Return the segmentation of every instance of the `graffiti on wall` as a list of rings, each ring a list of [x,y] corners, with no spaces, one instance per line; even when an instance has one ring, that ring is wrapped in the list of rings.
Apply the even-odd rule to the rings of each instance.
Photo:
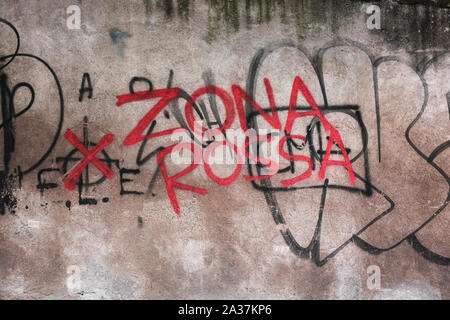
[[[255,192],[263,192],[268,211],[290,250],[300,258],[309,259],[319,266],[325,264],[351,243],[372,254],[380,254],[407,242],[422,256],[434,263],[448,265],[450,257],[424,245],[422,239],[433,236],[425,231],[439,218],[448,219],[449,188],[450,184],[446,162],[449,146],[450,88],[434,80],[450,73],[450,53],[444,52],[418,65],[413,65],[395,56],[376,57],[363,45],[350,41],[333,42],[317,50],[314,54],[290,41],[270,44],[256,52],[250,64],[245,88],[237,83],[226,89],[216,84],[212,72],[206,70],[203,77],[205,85],[190,93],[174,85],[175,72],[170,70],[166,84],[157,86],[147,77],[137,75],[127,82],[129,92],[117,92],[115,107],[125,113],[137,102],[146,102],[148,109],[137,123],[130,124],[128,133],[123,141],[118,141],[113,133],[85,117],[78,127],[68,128],[63,133],[64,97],[57,75],[46,61],[34,55],[20,52],[20,38],[17,29],[8,21],[0,19],[1,23],[11,28],[16,36],[16,51],[0,58],[0,76],[3,146],[3,166],[0,179],[0,214],[15,213],[18,199],[14,198],[14,189],[21,188],[22,179],[36,179],[36,187],[44,197],[47,190],[60,189],[78,193],[78,205],[97,205],[100,199],[84,196],[91,189],[119,175],[120,196],[145,197],[153,193],[156,177],[162,177],[165,183],[165,192],[175,214],[183,215],[177,197],[190,195],[186,191],[208,196],[200,181],[196,185],[179,182],[181,177],[191,175],[194,170],[203,170],[210,179],[221,186],[240,181],[251,184]],[[29,82],[10,83],[11,66],[22,63],[38,63],[53,88],[47,94],[56,126],[31,135],[20,122],[26,114],[40,115],[45,104],[37,100],[36,88]],[[325,58],[332,54],[338,57],[343,51],[348,55],[364,55],[366,63],[363,74],[355,74],[350,87],[343,78],[330,84]],[[157,165],[155,171],[148,179],[148,193],[126,188],[151,161]],[[405,92],[396,92],[406,85],[417,87],[420,105],[398,103]],[[124,167],[118,144],[125,149],[137,145],[136,167]],[[83,73],[78,101],[92,98],[94,91],[89,73]],[[353,219],[352,229],[337,230],[330,227],[330,221],[347,217]],[[57,144],[65,144],[72,150],[66,154],[57,154],[51,167],[46,166]],[[305,75],[292,70],[287,62],[279,59],[280,52],[291,61],[301,61]],[[214,171],[218,163],[235,167],[225,178]],[[360,94],[358,85],[365,82],[373,89],[370,97],[356,98]],[[19,152],[19,147],[26,155],[16,168],[10,165],[12,157]],[[26,148],[38,140],[42,154],[27,155]],[[355,98],[344,102],[339,97],[339,90],[353,90]],[[410,83],[393,82],[391,74],[396,72]],[[61,175],[61,181],[47,181],[53,172]],[[294,199],[298,207],[290,208],[284,199]],[[100,202],[108,204],[111,195],[104,194]],[[101,175],[97,180],[88,174],[90,169]],[[174,173],[172,162],[185,167]],[[25,103],[17,104],[19,96],[29,97]],[[292,223],[292,214],[305,224]],[[135,91],[136,86],[146,86],[146,90]],[[312,198],[318,207],[311,208]],[[66,205],[70,210],[71,204],[67,199]]]

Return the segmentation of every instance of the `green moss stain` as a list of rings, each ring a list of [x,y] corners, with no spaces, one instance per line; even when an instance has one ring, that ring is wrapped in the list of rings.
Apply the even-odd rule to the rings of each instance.
[[[413,5],[420,4],[424,5],[433,6],[444,8],[450,8],[450,1],[448,0],[398,0],[398,3],[405,4],[409,4]]]
[[[143,5],[144,3],[145,10],[148,15],[152,14],[154,6],[158,11],[165,13],[166,18],[170,19],[174,16],[176,11],[177,16],[185,20],[189,19],[190,12],[190,8],[194,0],[143,0]]]
[[[216,40],[217,36],[220,32],[219,15],[214,11],[210,7],[208,10],[208,22],[207,33],[205,37],[205,41],[210,44],[211,43],[215,40]]]
[[[253,25],[259,25],[268,23],[276,17],[279,18],[282,24],[294,24],[297,30],[301,33],[305,33],[305,25],[313,23],[326,23],[324,8],[327,0],[230,0],[206,0],[208,7],[208,30],[206,38],[208,42],[213,41],[221,32],[239,31],[243,24],[247,29],[251,29]],[[315,20],[304,18],[309,15]],[[315,12],[309,13],[312,9]]]
[[[243,28],[250,29],[254,26],[268,23],[277,19],[284,25],[288,25],[294,28],[299,41],[317,32],[325,31],[337,35],[341,26],[353,23],[355,19],[365,19],[366,17],[361,10],[364,1],[342,0],[196,0],[207,5],[207,30],[204,38],[206,42],[211,43],[222,35],[237,32]],[[407,44],[411,51],[419,48],[448,46],[450,32],[443,30],[448,26],[450,17],[448,9],[449,0],[383,0],[375,2],[381,7],[383,14],[382,30],[380,32],[388,41],[398,46],[403,47]],[[143,0],[145,10],[149,15],[158,11],[163,13],[167,19],[177,18],[187,22],[194,13],[194,0]],[[423,3],[429,3],[425,7]]]
[[[152,1],[150,0],[143,0],[143,1],[145,8],[146,14],[151,14],[152,10]]]
[[[158,0],[157,3],[157,7],[163,10],[167,18],[172,18],[174,10],[173,5],[173,0]]]
[[[246,27],[250,29],[253,24],[261,24],[270,22],[277,15],[284,24],[297,20],[301,20],[303,3],[306,2],[315,4],[310,7],[315,7],[322,2],[328,1],[326,0],[203,0],[208,6],[208,17],[217,20],[218,24],[223,26],[225,30],[239,31],[241,24],[241,18],[245,23]],[[175,7],[177,16],[183,19],[188,20],[192,10],[194,0],[144,0],[143,2],[147,13],[151,14],[154,7],[163,12],[167,18],[172,18],[175,13]],[[215,24],[210,27],[217,29]]]
[[[177,3],[177,12],[178,16],[185,20],[189,20],[190,8],[190,0],[178,0]]]

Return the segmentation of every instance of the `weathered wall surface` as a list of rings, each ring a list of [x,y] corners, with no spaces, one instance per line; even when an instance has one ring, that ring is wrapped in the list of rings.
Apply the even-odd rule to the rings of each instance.
[[[143,298],[278,298],[295,299],[450,298],[449,132],[450,100],[450,11],[448,0],[430,1],[186,1],[19,1],[0,1],[1,131],[0,298],[40,299]],[[234,144],[244,163],[176,163],[169,147],[175,143],[173,128],[190,133],[184,146],[202,154],[225,141]],[[244,145],[247,128],[260,134],[260,148],[271,139],[278,141],[270,154],[280,161],[254,163],[244,155],[258,155]],[[380,7],[381,29],[369,29],[367,9],[372,3]],[[203,119],[203,127],[220,128],[211,139],[194,130],[194,121]],[[75,28],[77,11],[66,11],[71,4],[80,8],[80,29]],[[238,133],[245,139],[238,143],[230,137]]]

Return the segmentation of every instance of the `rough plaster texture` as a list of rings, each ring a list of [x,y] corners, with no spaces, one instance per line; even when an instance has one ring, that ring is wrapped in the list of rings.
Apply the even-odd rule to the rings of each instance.
[[[1,191],[6,213],[0,216],[0,299],[141,299],[189,298],[338,299],[450,299],[450,213],[447,205],[449,192],[450,31],[448,2],[436,1],[373,1],[381,8],[381,31],[366,28],[368,1],[262,1],[246,8],[246,1],[0,1],[0,17],[15,25],[20,35],[20,53],[30,53],[46,61],[58,77],[63,94],[64,110],[61,134],[46,158],[35,168],[27,172],[50,148],[61,118],[58,88],[48,68],[32,57],[18,56],[0,72],[7,75],[9,90],[22,81],[30,84],[36,93],[32,108],[19,115],[31,97],[26,88],[18,89],[14,99],[17,118],[3,120],[1,141],[6,141],[7,124],[12,124],[15,148],[1,151],[12,155]],[[230,93],[233,83],[248,89],[249,71],[258,54],[262,55],[254,82],[253,98],[264,108],[270,108],[262,78],[270,79],[277,107],[288,106],[294,77],[301,76],[319,106],[358,106],[367,139],[358,122],[348,113],[324,111],[325,116],[340,133],[352,159],[362,153],[351,165],[358,176],[354,185],[363,192],[323,186],[325,181],[318,178],[319,161],[310,178],[300,182],[287,191],[269,191],[284,188],[279,181],[297,176],[306,169],[305,163],[297,162],[296,172],[278,173],[258,189],[241,176],[249,173],[245,164],[239,177],[231,185],[218,185],[205,174],[202,164],[179,181],[208,190],[206,195],[175,189],[182,214],[176,215],[171,204],[155,156],[140,165],[136,161],[141,143],[124,147],[123,140],[157,101],[145,101],[116,106],[116,96],[129,93],[129,82],[134,76],[150,78],[154,89],[167,88],[170,70],[174,70],[172,85],[191,93],[209,81]],[[74,148],[62,135],[70,127],[82,140],[84,116],[88,119],[90,149],[107,133],[114,133],[114,142],[105,149],[116,162],[112,179],[82,190],[69,191],[64,187],[63,174],[76,164],[67,157]],[[13,30],[5,24],[0,24],[0,56],[13,55],[17,42]],[[350,187],[349,174],[343,167],[329,167],[325,176],[329,184]],[[81,8],[81,30],[67,29],[67,6],[74,4]],[[155,131],[179,127],[172,103],[167,117],[160,112]],[[126,188],[143,194],[122,194],[119,168],[140,169],[139,174],[127,174]],[[143,157],[158,147],[173,144],[168,136],[148,140]],[[78,101],[83,73],[89,73],[93,89],[91,100],[87,93]],[[293,133],[307,136],[311,117],[295,121]],[[380,288],[372,288],[368,266],[380,267]],[[225,178],[236,166],[214,165],[214,173]],[[55,188],[39,189],[38,173],[45,168],[41,182],[55,183]],[[88,180],[92,182],[104,176],[90,164]],[[171,176],[187,167],[166,161]],[[254,116],[259,129],[271,127],[259,116]],[[80,203],[80,198],[96,198],[97,205]],[[180,98],[178,107],[183,119],[185,102]],[[281,123],[286,123],[287,111],[279,111]],[[224,105],[218,102],[219,115],[225,119]],[[135,90],[146,90],[146,83],[136,83]],[[297,105],[309,106],[301,94]],[[238,116],[230,127],[240,129]],[[284,158],[281,167],[290,165]],[[25,174],[17,174],[18,165]],[[305,147],[299,154],[309,154]]]

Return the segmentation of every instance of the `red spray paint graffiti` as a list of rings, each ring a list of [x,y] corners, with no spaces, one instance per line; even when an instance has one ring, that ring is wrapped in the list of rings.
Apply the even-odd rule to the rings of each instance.
[[[64,178],[65,186],[68,190],[73,190],[79,178],[83,171],[90,162],[98,169],[109,179],[111,179],[114,173],[114,172],[97,158],[96,154],[110,144],[111,144],[114,139],[114,134],[106,134],[98,143],[95,147],[91,150],[86,149],[82,142],[78,138],[69,128],[64,135],[66,139],[86,157]]]
[[[309,168],[300,175],[292,179],[283,180],[282,183],[286,188],[310,177],[312,173],[312,163],[310,158],[306,156],[286,154],[283,150],[283,146],[287,139],[296,139],[307,140],[304,136],[290,134],[296,119],[308,116],[317,117],[320,121],[330,136],[319,174],[319,179],[324,180],[327,167],[332,166],[342,166],[348,171],[350,184],[354,186],[355,176],[347,152],[339,132],[329,123],[320,110],[306,85],[298,75],[294,80],[292,87],[287,120],[284,129],[287,135],[279,141],[278,150],[281,156],[291,161],[302,161],[307,163]],[[235,116],[234,102],[235,103],[242,131],[246,132],[248,128],[243,104],[244,100],[260,113],[265,120],[276,130],[281,130],[282,126],[278,116],[274,96],[269,79],[264,79],[266,91],[271,109],[271,114],[265,112],[257,102],[251,99],[239,85],[232,85],[232,91],[234,99],[224,90],[215,86],[209,86],[200,88],[195,91],[185,106],[185,114],[188,127],[195,132],[194,123],[194,103],[201,96],[207,94],[215,95],[221,99],[225,108],[226,116],[225,120],[220,128],[213,130],[223,133],[232,126]],[[178,130],[186,130],[181,127],[173,128],[143,136],[144,130],[148,127],[159,113],[173,100],[178,98],[181,90],[177,88],[170,88],[151,91],[144,91],[117,96],[117,106],[132,102],[149,100],[156,98],[161,98],[141,120],[138,124],[128,135],[122,143],[126,146],[130,146],[142,141],[165,135],[169,135]],[[188,185],[179,183],[175,180],[195,170],[199,163],[194,161],[189,166],[173,176],[169,176],[164,161],[165,156],[173,152],[175,147],[189,149],[196,155],[198,146],[194,142],[183,145],[171,145],[158,153],[157,160],[163,174],[169,198],[176,214],[181,214],[174,188],[178,188],[206,195],[207,190]],[[235,170],[229,177],[220,178],[213,174],[207,159],[211,151],[207,151],[204,166],[205,174],[220,185],[226,185],[232,183],[240,174],[242,164],[238,165]],[[274,175],[277,171],[268,159],[257,158],[258,161],[270,167],[270,174],[263,176],[255,177],[243,176],[247,180],[259,180],[266,179]],[[296,107],[299,91],[311,107],[311,111],[297,112]],[[337,146],[342,154],[344,160],[329,160],[333,145]],[[238,147],[231,142],[221,143],[217,142],[213,145],[227,145],[240,157]],[[243,153],[247,159],[253,159],[246,149],[251,141],[247,138]],[[209,130],[202,127],[201,135]],[[265,137],[266,141],[270,141],[270,137]]]

